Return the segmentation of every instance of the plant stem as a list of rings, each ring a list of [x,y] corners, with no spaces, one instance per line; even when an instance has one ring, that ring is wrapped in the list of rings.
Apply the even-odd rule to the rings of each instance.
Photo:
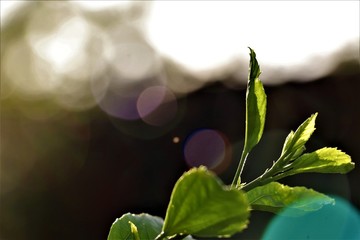
[[[234,188],[240,186],[241,182],[241,176],[246,160],[248,155],[248,151],[244,151],[246,150],[244,149],[241,156],[237,169],[237,170],[233,179],[233,181],[231,187]]]
[[[247,192],[248,191],[259,186],[262,186],[268,183],[269,183],[274,180],[272,177],[266,177],[265,174],[263,174],[249,183],[242,187],[241,189]]]
[[[290,168],[291,170],[291,165],[285,166],[286,167],[283,166],[284,162],[283,162],[285,157],[280,157],[278,161],[277,160],[271,168],[266,170],[263,174],[255,179],[249,183],[244,185],[241,189],[245,191],[248,191],[259,186],[262,186],[267,184],[273,181],[276,181],[282,178],[286,177],[290,175],[288,171]]]

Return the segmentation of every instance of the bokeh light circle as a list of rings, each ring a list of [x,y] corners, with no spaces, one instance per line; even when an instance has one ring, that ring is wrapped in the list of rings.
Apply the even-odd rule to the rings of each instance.
[[[231,149],[229,145],[229,142],[224,134],[219,131],[211,129],[200,129],[189,135],[185,142],[184,147],[184,155],[186,163],[191,167],[195,167],[203,165],[216,172],[222,171],[226,167],[230,161],[231,155]]]
[[[108,114],[112,116],[120,118],[126,120],[135,120],[139,119],[139,116],[136,108],[137,94],[136,92],[129,92],[126,94],[120,94],[113,90],[109,90],[99,104],[100,107]]]
[[[172,120],[175,116],[177,111],[177,104],[175,95],[165,86],[153,86],[144,90],[139,96],[137,100],[137,109],[139,114],[143,121],[150,125],[156,126],[160,126],[165,124]]]
[[[154,51],[150,47],[143,43],[121,43],[123,44],[118,44],[114,47],[112,52],[113,56],[111,56],[112,62],[112,66],[119,76],[123,77],[123,81],[127,81],[131,82],[143,79],[154,73],[155,69],[156,59],[156,55]]]
[[[355,239],[360,239],[360,212],[347,201],[339,197],[334,197],[336,202],[335,205],[328,205],[317,211],[308,213],[300,217],[285,217],[287,211],[292,211],[291,207],[285,209],[283,215],[278,215],[271,221],[266,230],[262,239],[266,240],[275,239]]]

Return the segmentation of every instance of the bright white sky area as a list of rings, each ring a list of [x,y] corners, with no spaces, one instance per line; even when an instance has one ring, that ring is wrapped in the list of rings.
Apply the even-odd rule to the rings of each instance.
[[[359,58],[359,19],[360,5],[359,1],[224,1],[193,2],[187,1],[160,1],[153,4],[147,24],[148,38],[161,53],[173,59],[192,71],[206,71],[226,64],[234,59],[247,57],[248,46],[254,48],[257,53],[261,65],[270,66],[279,68],[296,66],[300,68],[309,70],[303,77],[312,77],[306,74],[320,75],[332,67],[332,63],[326,57],[348,44],[355,44],[352,58]],[[323,66],[313,70],[314,58],[322,61]],[[298,73],[299,69],[293,70]]]
[[[352,49],[347,57],[353,59],[359,59],[359,20],[360,5],[359,1],[152,1],[144,22],[144,35],[157,52],[181,65],[189,72],[207,78],[220,69],[225,69],[232,63],[239,60],[248,61],[248,47],[252,47],[256,52],[263,71],[271,78],[272,69],[287,69],[284,74],[283,79],[299,73],[298,79],[316,78],[333,69],[335,63],[329,57],[347,45]],[[133,1],[77,1],[77,5],[89,11],[100,11],[117,6],[128,7]],[[12,9],[19,5],[22,1],[1,1],[1,15],[2,21],[11,15]]]
[[[149,37],[154,44],[162,53],[171,57],[191,68],[204,69],[211,68],[227,61],[231,58],[248,51],[246,47],[251,46],[261,53],[262,60],[275,65],[290,65],[300,63],[312,54],[323,54],[333,51],[347,42],[359,38],[359,1],[353,1],[270,1],[212,1],[204,2],[178,1],[174,2],[168,1],[160,1],[153,4],[148,23],[148,31]]]

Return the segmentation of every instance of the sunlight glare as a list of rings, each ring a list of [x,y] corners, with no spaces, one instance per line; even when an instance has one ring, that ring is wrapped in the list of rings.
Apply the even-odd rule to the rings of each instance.
[[[116,7],[121,7],[125,6],[130,5],[132,1],[128,0],[122,0],[120,1],[72,1],[72,3],[77,5],[84,9],[92,11],[99,11]]]
[[[34,45],[35,45],[35,50],[40,56],[44,58],[51,63],[53,67],[56,72],[65,72],[69,70],[74,66],[74,59],[76,63],[81,56],[82,49],[88,39],[89,35],[89,30],[86,24],[82,19],[77,17],[73,17],[64,23],[59,27],[51,34],[38,38]]]
[[[303,63],[315,56],[329,55],[349,42],[359,39],[359,3],[355,1],[332,1],[328,2],[296,1],[266,2],[262,1],[198,2],[177,1],[173,2],[160,1],[153,3],[147,26],[147,36],[158,51],[167,57],[171,58],[189,70],[195,72],[205,71],[226,64],[235,58],[247,58],[248,45],[261,54],[261,61],[263,65],[282,66],[292,66]]]

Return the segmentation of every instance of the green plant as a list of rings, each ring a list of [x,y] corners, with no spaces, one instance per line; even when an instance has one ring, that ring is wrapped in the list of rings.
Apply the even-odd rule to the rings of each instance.
[[[250,69],[246,97],[245,143],[238,167],[231,186],[226,185],[211,172],[204,167],[194,168],[182,175],[177,182],[174,187],[164,220],[160,218],[146,214],[135,215],[129,213],[124,215],[113,223],[108,238],[109,240],[126,239],[193,239],[192,236],[203,237],[228,237],[245,229],[249,222],[250,211],[256,210],[280,213],[283,208],[291,208],[286,213],[292,215],[301,215],[310,211],[316,211],[324,205],[335,203],[332,198],[308,188],[302,187],[290,187],[277,182],[281,178],[300,173],[310,172],[325,173],[346,173],[355,168],[350,156],[335,148],[323,148],[310,153],[304,153],[306,144],[315,129],[315,121],[317,113],[312,115],[300,125],[296,131],[291,131],[285,141],[279,158],[260,176],[248,183],[241,182],[241,176],[247,157],[253,148],[261,139],[265,123],[266,107],[266,97],[264,89],[259,77],[260,71],[255,52],[250,48]]]

